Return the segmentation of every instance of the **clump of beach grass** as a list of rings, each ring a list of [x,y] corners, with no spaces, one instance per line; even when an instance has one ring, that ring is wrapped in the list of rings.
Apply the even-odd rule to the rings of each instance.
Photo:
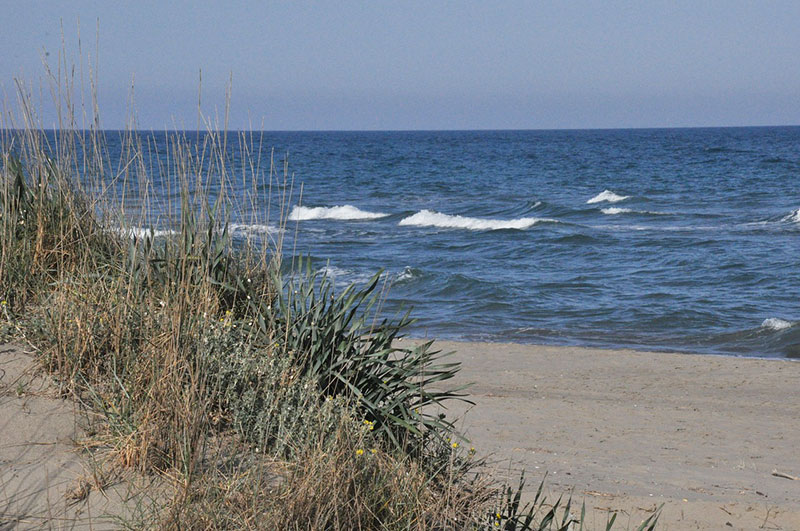
[[[364,285],[335,292],[332,282],[301,259],[287,274],[281,257],[293,182],[287,168],[262,159],[258,135],[225,133],[210,125],[196,141],[178,133],[167,135],[166,149],[132,127],[120,134],[119,160],[114,160],[94,105],[90,110],[89,128],[79,128],[71,95],[75,79],[48,71],[50,82],[69,90],[53,90],[61,119],[57,130],[46,132],[38,121],[30,94],[18,83],[18,114],[6,113],[0,126],[0,295],[5,335],[32,345],[42,366],[55,377],[63,394],[77,400],[93,417],[91,446],[104,448],[109,469],[120,467],[162,476],[173,492],[137,524],[163,528],[408,529],[569,529],[582,519],[573,515],[571,502],[546,504],[540,490],[532,506],[520,506],[522,483],[515,489],[503,488],[481,470],[483,462],[459,446],[460,437],[450,419],[437,412],[449,401],[464,399],[463,389],[447,385],[460,368],[429,342],[403,348],[395,346],[412,319],[407,315],[381,317],[382,276],[377,275]],[[277,236],[239,246],[233,239],[230,220],[235,215],[263,225],[275,222]],[[275,186],[279,211],[263,213],[258,194]],[[176,192],[180,204],[158,205],[154,182]],[[229,146],[235,141],[244,160],[234,161]]]

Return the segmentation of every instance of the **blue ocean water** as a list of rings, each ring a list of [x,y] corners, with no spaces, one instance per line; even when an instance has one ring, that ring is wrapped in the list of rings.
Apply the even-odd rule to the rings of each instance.
[[[363,281],[382,268],[393,282],[383,311],[389,313],[410,307],[417,320],[411,335],[455,339],[579,345],[775,357],[800,358],[800,127],[554,131],[356,132],[296,132],[256,134],[263,158],[274,148],[279,165],[287,154],[296,192],[302,182],[302,205],[291,209],[287,253],[312,257],[316,268],[325,268],[339,286]],[[255,206],[266,216],[268,190],[261,186]],[[237,234],[264,232],[264,227],[249,227],[245,219],[237,221]],[[240,159],[240,146],[231,141],[233,165]],[[168,192],[156,185],[151,193],[167,196]],[[271,224],[276,225],[274,189]],[[154,143],[164,142],[164,135],[156,133]]]

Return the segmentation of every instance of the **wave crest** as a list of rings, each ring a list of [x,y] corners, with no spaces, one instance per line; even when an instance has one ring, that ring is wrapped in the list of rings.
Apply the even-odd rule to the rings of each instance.
[[[403,270],[397,274],[395,278],[395,282],[404,282],[413,280],[422,276],[422,273],[419,269],[413,268],[409,266],[405,266]]]
[[[784,217],[781,221],[788,222],[800,223],[800,209],[797,209],[788,215]]]
[[[609,202],[613,203],[625,200],[630,198],[630,196],[622,196],[615,193],[609,190],[604,190],[604,191],[593,197],[587,201],[587,204],[592,204],[602,202]]]
[[[272,225],[252,224],[245,224],[231,223],[228,228],[232,234],[270,234],[279,233],[280,229]]]
[[[497,230],[508,229],[523,230],[529,228],[538,223],[543,222],[558,222],[555,220],[540,218],[521,218],[509,220],[487,219],[474,218],[457,215],[450,215],[428,210],[423,210],[401,220],[398,225],[429,226],[444,228],[456,228],[472,230]]]
[[[175,231],[166,229],[157,229],[141,227],[128,227],[124,228],[120,227],[110,228],[109,231],[114,232],[122,236],[126,236],[132,238],[141,239],[147,237],[158,238],[176,235],[179,233]]]
[[[324,207],[309,207],[295,206],[292,210],[289,216],[289,220],[296,221],[323,219],[350,220],[362,220],[382,218],[389,215],[385,213],[365,211],[351,205],[340,205],[342,206]]]
[[[626,214],[630,214],[649,215],[654,216],[665,215],[666,213],[654,211],[645,211],[635,210],[626,208],[612,207],[601,209],[601,213],[609,215]]]
[[[795,323],[778,318],[766,318],[760,327],[773,330],[783,330],[792,327]]]
[[[342,268],[328,264],[317,271],[333,282],[342,282],[346,284],[362,284],[368,282],[374,275],[374,273]]]

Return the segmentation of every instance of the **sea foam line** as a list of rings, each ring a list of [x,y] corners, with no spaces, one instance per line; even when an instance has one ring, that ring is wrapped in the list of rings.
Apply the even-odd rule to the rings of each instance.
[[[604,190],[604,191],[593,197],[587,201],[587,204],[592,204],[602,202],[609,202],[613,203],[625,200],[630,198],[630,196],[621,196],[609,190]]]
[[[382,218],[389,215],[385,213],[363,211],[351,205],[340,205],[342,206],[324,207],[309,207],[295,206],[292,210],[289,216],[289,220],[296,221],[323,219],[350,220],[361,220]]]
[[[450,215],[428,210],[423,210],[401,220],[398,225],[423,226],[430,226],[444,228],[456,228],[472,230],[495,230],[510,229],[523,230],[529,228],[538,223],[543,222],[557,222],[557,220],[538,218],[521,218],[509,220],[487,219],[474,218],[457,215]]]

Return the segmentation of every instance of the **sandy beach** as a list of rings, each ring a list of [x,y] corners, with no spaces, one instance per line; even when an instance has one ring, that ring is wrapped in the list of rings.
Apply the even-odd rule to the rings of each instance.
[[[460,405],[451,409],[479,455],[489,455],[499,474],[515,482],[518,469],[526,468],[529,488],[533,491],[546,472],[550,497],[573,490],[574,500],[586,503],[588,529],[603,529],[610,510],[618,511],[617,528],[632,528],[663,503],[659,529],[800,529],[800,479],[800,463],[795,445],[800,428],[800,363],[788,361],[510,344],[440,342],[435,343],[464,364],[458,381],[473,383],[469,395],[475,406]],[[43,379],[31,377],[31,359],[15,347],[1,346],[2,396],[0,403],[0,486],[2,526],[43,527],[77,521],[86,524],[92,517],[120,511],[119,492],[93,490],[85,500],[75,500],[74,489],[92,473],[75,443],[82,435],[75,421],[75,405],[56,397]]]
[[[508,474],[525,467],[529,484],[537,485],[547,470],[547,483],[553,496],[572,488],[579,503],[585,499],[590,529],[602,528],[610,509],[621,511],[616,522],[636,527],[653,509],[664,504],[659,529],[800,529],[800,481],[781,476],[800,477],[797,437],[800,432],[800,363],[791,361],[512,344],[439,342],[435,343],[463,363],[460,382],[474,382],[469,391],[475,405],[453,408],[450,412],[464,417],[460,424],[479,454],[490,454],[500,471]]]
[[[57,388],[47,376],[40,374],[32,357],[17,345],[0,345],[0,530],[23,529],[119,529],[123,520],[135,514],[139,503],[146,505],[151,493],[146,482],[120,481],[119,477],[107,478],[98,464],[92,461],[81,445],[87,436],[82,426],[84,417],[76,403],[59,397]]]

